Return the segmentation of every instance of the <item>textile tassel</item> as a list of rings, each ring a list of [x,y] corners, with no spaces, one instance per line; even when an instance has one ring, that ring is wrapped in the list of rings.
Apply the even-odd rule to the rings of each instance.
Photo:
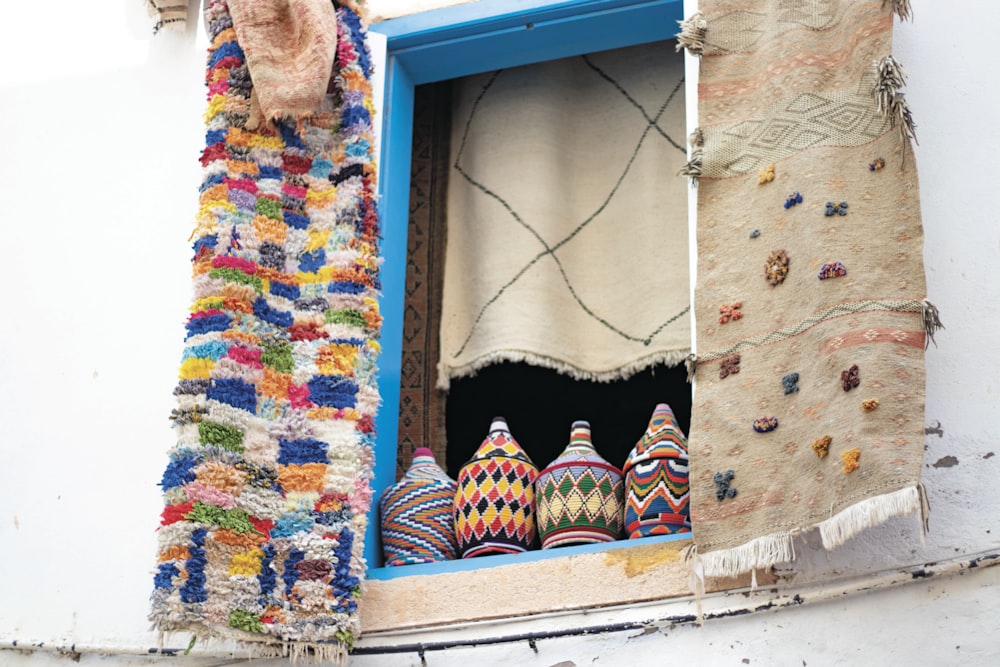
[[[906,74],[902,67],[890,54],[877,63],[877,83],[873,89],[878,111],[889,120],[891,127],[899,127],[904,143],[907,137],[918,143],[915,132],[915,124],[910,110],[905,100],[905,94],[900,90],[905,86]]]
[[[146,6],[149,16],[154,19],[153,34],[157,34],[164,27],[181,31],[185,30],[188,12],[188,4],[186,0],[146,0]]]
[[[697,545],[693,543],[685,549],[684,560],[688,567],[688,581],[689,589],[694,596],[696,605],[696,614],[699,625],[704,625],[704,618],[702,606],[702,599],[705,594],[705,576],[703,563],[698,553]]]
[[[700,556],[706,576],[733,577],[756,568],[768,568],[779,563],[795,560],[794,537],[791,532],[780,532],[754,539],[737,547],[708,553]]]
[[[677,40],[676,49],[678,51],[686,48],[693,56],[701,56],[703,52],[705,43],[705,38],[707,30],[707,22],[704,17],[700,12],[696,12],[687,19],[679,22],[681,31],[675,35]]]
[[[702,173],[704,137],[700,128],[696,128],[689,137],[689,142],[691,146],[690,158],[678,174],[690,177],[692,183],[696,185]]]
[[[920,504],[921,534],[921,541],[929,532],[929,526],[930,504],[924,484],[920,482],[917,487],[919,495]]]
[[[687,356],[685,360],[685,364],[687,372],[687,381],[689,384],[693,382],[695,376],[697,364],[697,356],[692,353]]]
[[[935,332],[945,328],[940,319],[938,308],[926,299],[921,302],[921,310],[923,319],[925,336],[925,350],[928,349],[931,342],[937,347],[934,337]]]
[[[892,11],[898,15],[901,20],[906,20],[911,19],[912,15],[910,0],[883,0],[883,8],[887,4],[891,4]]]
[[[906,515],[916,511],[924,511],[918,485],[889,493],[869,498],[850,506],[819,524],[819,528],[824,548],[829,550],[841,545],[865,529],[881,524],[893,517]]]

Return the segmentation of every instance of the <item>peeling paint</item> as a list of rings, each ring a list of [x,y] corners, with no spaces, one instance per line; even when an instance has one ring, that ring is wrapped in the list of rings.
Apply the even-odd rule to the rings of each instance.
[[[955,456],[949,455],[939,459],[938,461],[933,464],[933,468],[949,468],[958,465],[959,461]]]
[[[984,460],[992,458],[994,456],[995,456],[994,452],[989,452],[983,456],[983,458]]]
[[[652,545],[648,548],[612,550],[604,553],[604,561],[606,566],[621,565],[627,577],[632,578],[666,564],[680,561],[680,550],[675,548],[666,548],[666,545]]]

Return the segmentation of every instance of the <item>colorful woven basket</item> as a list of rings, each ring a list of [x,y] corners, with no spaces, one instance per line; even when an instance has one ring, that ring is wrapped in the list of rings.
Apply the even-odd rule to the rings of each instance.
[[[538,530],[543,549],[576,544],[605,542],[617,540],[621,532],[624,501],[624,482],[622,472],[599,455],[592,444],[590,425],[588,421],[577,421],[572,424],[569,446],[541,472],[536,482]]]
[[[419,447],[414,453],[412,464],[402,479],[385,491],[380,501],[382,540],[386,566],[394,566],[454,560],[457,556],[453,509],[457,485],[436,462],[432,450]]]
[[[645,433],[631,452],[624,467],[626,476],[625,531],[630,539],[656,535],[690,532],[689,505],[689,468],[687,443],[668,404],[657,404]]]
[[[513,438],[504,419],[498,416],[493,421],[488,435],[467,464],[460,470],[454,510],[456,531],[461,557],[468,558],[491,554],[518,553],[531,549],[536,537],[534,484],[539,472],[530,458]]]

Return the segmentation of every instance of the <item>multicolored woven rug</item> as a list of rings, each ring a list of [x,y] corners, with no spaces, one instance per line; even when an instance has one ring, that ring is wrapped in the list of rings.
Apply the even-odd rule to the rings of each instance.
[[[907,15],[907,3],[878,0],[702,0],[702,14],[686,20],[680,41],[700,56],[699,117],[688,174],[699,177],[696,289],[697,367],[690,441],[692,522],[697,551],[707,575],[732,575],[792,559],[794,535],[818,527],[826,549],[836,547],[862,530],[896,516],[926,510],[919,481],[923,457],[924,349],[939,321],[925,298],[919,194],[911,140],[914,126],[901,89],[904,75],[890,54],[894,11]]]
[[[361,19],[347,8],[337,10],[337,51],[326,100],[310,117],[247,130],[252,85],[225,1],[208,1],[205,20],[211,37],[207,76],[208,100],[204,178],[194,239],[194,292],[173,416],[178,438],[162,480],[165,501],[151,619],[160,631],[233,638],[248,643],[254,656],[316,654],[325,659],[343,660],[359,628],[356,610],[364,572],[362,546],[371,500],[373,420],[379,401],[376,380],[379,268],[372,125],[371,66]]]

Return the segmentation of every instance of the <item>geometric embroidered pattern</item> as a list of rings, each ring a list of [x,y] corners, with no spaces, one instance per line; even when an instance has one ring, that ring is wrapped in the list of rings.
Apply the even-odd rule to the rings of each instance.
[[[877,111],[871,101],[871,90],[875,84],[875,71],[872,67],[854,90],[825,93],[803,93],[766,111],[758,118],[729,125],[702,128],[705,145],[702,176],[708,178],[725,178],[747,174],[786,157],[816,146],[859,146],[877,139],[889,129],[889,120]]]
[[[404,478],[386,491],[381,500],[382,538],[386,566],[393,566],[453,560],[457,557],[453,511],[454,502],[457,486],[435,462],[432,453],[426,447],[415,451],[412,465]]]
[[[654,535],[690,532],[689,505],[689,476],[687,444],[669,405],[659,404],[654,412],[647,430],[630,455],[625,467],[626,475],[625,500],[625,529],[630,539]]]
[[[543,549],[574,544],[605,542],[617,540],[621,531],[624,494],[624,481],[620,470],[603,459],[594,449],[590,441],[590,431],[588,422],[574,422],[570,446],[541,473],[536,483],[538,508],[537,513],[538,528]]]
[[[469,558],[488,554],[517,553],[529,550],[535,541],[534,483],[539,471],[513,438],[502,419],[496,418],[491,428],[491,432],[469,462],[460,470],[454,506],[455,529],[461,558]]]

